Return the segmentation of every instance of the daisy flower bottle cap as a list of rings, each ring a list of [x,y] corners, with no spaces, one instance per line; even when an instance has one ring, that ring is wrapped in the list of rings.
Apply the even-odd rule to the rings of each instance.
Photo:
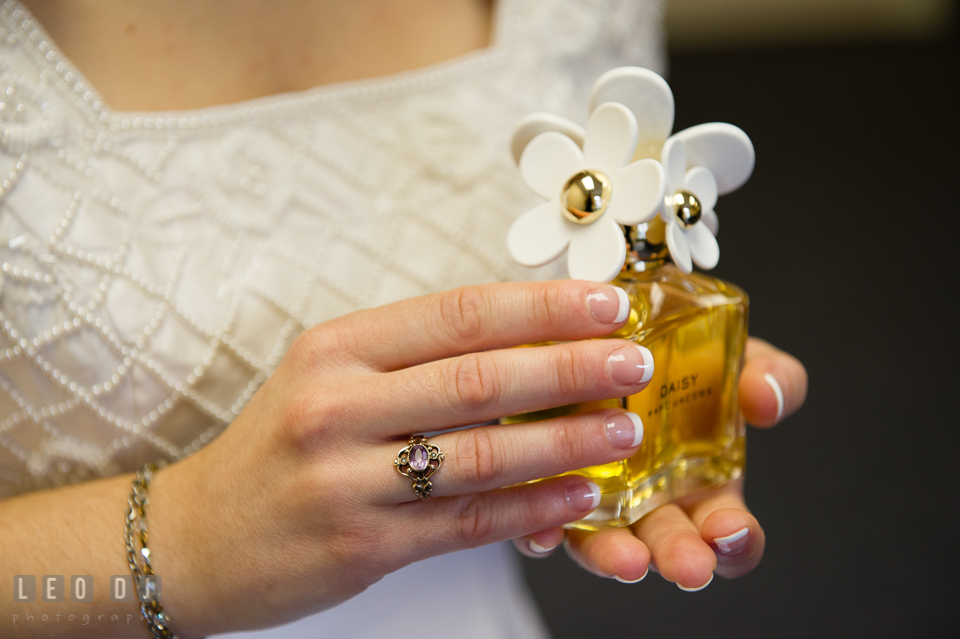
[[[637,251],[670,256],[680,271],[691,273],[694,264],[703,269],[712,269],[719,261],[719,247],[715,238],[720,223],[715,211],[718,196],[736,190],[751,176],[755,160],[754,147],[744,132],[733,125],[721,123],[702,124],[671,135],[674,117],[674,97],[665,80],[650,70],[626,66],[608,71],[598,79],[589,97],[590,117],[585,129],[557,115],[536,113],[524,118],[514,132],[511,147],[525,183],[547,201],[522,214],[511,227],[506,240],[512,257],[523,266],[540,266],[566,253],[570,278],[607,282],[619,275],[628,258],[628,244],[635,257]]]

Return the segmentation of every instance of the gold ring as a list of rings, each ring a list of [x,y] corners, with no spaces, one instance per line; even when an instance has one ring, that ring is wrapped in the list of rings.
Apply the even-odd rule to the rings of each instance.
[[[409,437],[407,446],[400,450],[393,463],[398,472],[403,476],[413,479],[412,491],[423,500],[427,500],[430,496],[433,486],[429,479],[439,468],[444,458],[443,454],[438,447],[429,444],[426,437],[418,435]]]

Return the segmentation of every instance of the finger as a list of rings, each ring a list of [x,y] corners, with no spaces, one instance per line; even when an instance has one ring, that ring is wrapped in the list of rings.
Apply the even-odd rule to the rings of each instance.
[[[806,370],[799,360],[759,339],[751,338],[748,342],[746,350],[746,363],[739,382],[739,399],[740,407],[747,421],[755,426],[768,427],[774,425],[800,408],[806,397],[808,381]]]
[[[372,419],[364,432],[374,436],[391,438],[415,432],[426,432],[485,422],[499,417],[571,404],[615,398],[636,394],[648,385],[654,369],[653,356],[648,349],[628,341],[611,339],[585,341],[537,347],[476,353],[366,378],[357,390],[363,397],[357,405],[367,407],[381,405],[385,396],[391,398],[389,405],[378,406],[383,410],[364,411],[369,417],[389,415],[390,420]],[[399,394],[396,389],[408,389]]]
[[[569,555],[583,568],[599,576],[614,578],[624,583],[636,583],[644,579],[648,573],[651,557],[648,547],[627,528],[614,528],[596,532],[575,529],[568,531],[566,547]]]
[[[442,451],[445,458],[434,476],[432,494],[437,497],[484,492],[502,487],[552,476],[583,468],[622,460],[635,453],[643,438],[643,425],[638,415],[620,410],[605,410],[522,424],[485,426],[433,436],[428,442]],[[373,498],[375,503],[392,504],[419,499],[411,488],[411,479],[389,469],[390,462],[404,446],[395,442],[381,445],[370,453],[369,466],[384,468],[380,475],[385,481],[369,485],[378,489]]]
[[[390,509],[391,531],[395,536],[399,555],[416,560],[439,554],[515,538],[560,526],[585,517],[599,505],[600,491],[596,483],[579,476],[569,475],[537,483],[471,495],[433,499],[398,505]]]
[[[649,549],[658,572],[667,580],[676,583],[682,590],[695,591],[704,588],[712,581],[713,571],[717,565],[716,555],[707,543],[703,541],[699,530],[683,510],[677,505],[671,503],[654,510],[632,527],[636,535]]]
[[[403,301],[383,307],[350,314],[327,323],[318,329],[317,338],[323,348],[348,345],[338,350],[376,370],[389,371],[472,352],[541,342],[585,339],[608,335],[624,325],[630,314],[630,304],[626,293],[620,288],[593,282],[559,280],[547,282],[496,284],[467,287]]]
[[[520,553],[528,557],[537,559],[549,557],[563,542],[565,538],[565,531],[560,526],[539,532],[519,538],[513,540],[514,545]]]
[[[693,523],[700,531],[702,539],[714,550],[717,560],[716,574],[726,578],[734,578],[747,574],[757,566],[762,558],[765,546],[765,535],[757,520],[748,510],[742,495],[742,479],[738,479],[708,493],[698,495],[696,500],[684,504],[684,508]]]

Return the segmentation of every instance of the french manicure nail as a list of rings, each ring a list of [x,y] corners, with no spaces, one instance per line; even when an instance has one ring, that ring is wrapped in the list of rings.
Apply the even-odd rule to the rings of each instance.
[[[604,425],[604,431],[609,443],[615,448],[628,449],[638,446],[643,440],[643,425],[639,416],[632,411],[611,416]]]
[[[587,297],[588,305],[595,319],[603,323],[621,323],[628,317],[630,309],[629,299],[625,291],[621,288],[613,286],[607,286],[588,293]]]
[[[734,556],[742,552],[746,547],[749,541],[748,533],[749,529],[745,527],[728,536],[715,538],[713,541],[718,553],[724,556]]]
[[[535,541],[534,540],[530,540],[528,545],[531,552],[538,554],[545,554],[550,552],[554,550],[556,546],[552,547],[546,547],[542,546]]]
[[[600,503],[600,490],[598,485],[590,480],[582,483],[575,484],[567,489],[566,498],[569,505],[576,511],[591,511],[597,508]]]
[[[697,592],[704,589],[712,583],[714,576],[712,572],[707,582],[700,586],[691,588],[687,588],[677,583],[678,588],[685,592]]]
[[[612,378],[617,382],[623,385],[634,385],[647,382],[651,379],[654,371],[653,355],[648,349],[640,345],[634,345],[621,348],[613,352],[608,358],[608,371]]]
[[[776,419],[779,420],[783,414],[784,404],[784,399],[782,390],[776,378],[770,373],[764,373],[764,379],[774,392],[777,402],[777,410]]]
[[[633,584],[642,581],[646,578],[649,573],[649,565],[644,573],[638,579],[632,580],[627,580],[622,578],[618,576],[615,576],[615,579],[620,582],[626,584]]]

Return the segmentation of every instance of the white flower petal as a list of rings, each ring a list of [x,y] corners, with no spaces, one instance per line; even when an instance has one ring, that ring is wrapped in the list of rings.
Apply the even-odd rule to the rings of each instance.
[[[686,186],[685,177],[687,169],[687,152],[684,143],[675,136],[670,136],[664,145],[662,153],[662,162],[666,170],[669,195],[677,190],[682,189]]]
[[[530,141],[538,135],[550,131],[558,132],[565,135],[572,139],[578,146],[582,147],[585,135],[585,130],[575,123],[560,116],[548,113],[532,113],[522,119],[515,128],[511,140],[511,150],[515,161],[519,163],[522,152]]]
[[[571,235],[568,222],[564,220],[559,204],[555,199],[541,204],[529,210],[515,220],[508,231],[507,242],[510,255],[521,265],[533,267],[543,265],[558,257],[568,245]]]
[[[649,159],[644,159],[621,168],[612,177],[612,191],[608,214],[617,222],[624,225],[636,225],[647,221],[652,218],[663,205],[666,188],[666,177],[665,170],[659,162]]]
[[[700,165],[710,169],[716,179],[720,195],[733,191],[745,183],[752,173],[755,162],[755,150],[748,136],[736,126],[724,123],[709,123],[692,127],[671,136],[682,140],[686,143],[690,165]]]
[[[713,209],[716,205],[718,197],[718,189],[716,180],[710,170],[702,166],[695,166],[688,171],[685,176],[686,188],[694,194],[699,200],[704,209]]]
[[[609,175],[630,162],[636,149],[637,139],[637,122],[633,113],[624,105],[612,102],[600,105],[592,113],[589,120],[584,145],[584,166],[589,169],[598,169]]]
[[[667,225],[666,237],[669,251],[674,262],[679,269],[686,273],[692,272],[692,265],[690,251],[688,245],[687,239],[682,228],[675,222],[670,221]]]
[[[565,182],[583,168],[583,157],[580,149],[572,139],[560,133],[550,131],[538,135],[529,142],[520,157],[519,166],[521,174],[532,190],[548,199],[558,198]]]
[[[645,157],[658,157],[659,149],[673,128],[675,106],[673,94],[667,82],[657,74],[647,69],[636,67],[621,67],[606,72],[596,81],[591,94],[589,104],[591,112],[605,102],[615,102],[623,104],[632,111],[638,121],[638,146]]]
[[[701,214],[701,223],[705,224],[714,236],[718,235],[719,227],[719,220],[717,215],[713,209],[703,208]]]
[[[568,257],[568,270],[571,278],[602,282],[608,282],[614,279],[623,267],[626,256],[626,244],[622,229],[607,214],[593,223],[573,230]]]
[[[666,224],[672,222],[674,219],[675,214],[672,206],[668,206],[665,202],[659,209],[659,215],[661,220]]]
[[[691,256],[694,263],[701,268],[707,270],[714,268],[717,264],[719,259],[719,246],[714,236],[708,228],[702,223],[697,223],[685,231],[685,235],[688,243]]]

